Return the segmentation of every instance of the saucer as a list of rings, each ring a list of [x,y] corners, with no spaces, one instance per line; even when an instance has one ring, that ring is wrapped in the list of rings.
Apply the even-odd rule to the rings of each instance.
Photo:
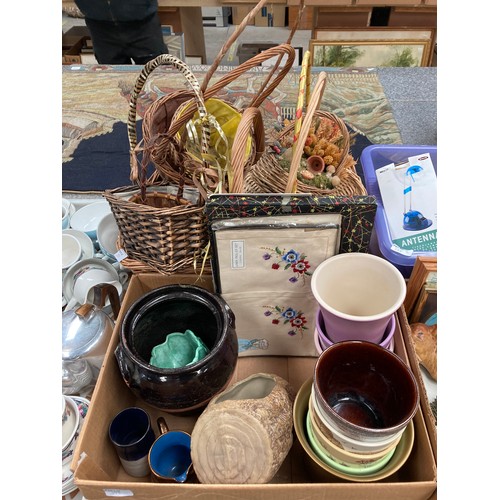
[[[63,455],[65,452],[65,450],[70,444],[73,440],[74,436],[78,429],[80,417],[79,419],[78,408],[76,404],[73,399],[69,396],[62,396],[65,403],[65,409],[62,415],[62,445]]]
[[[63,294],[66,300],[70,302],[73,296],[74,283],[79,276],[89,267],[100,268],[109,272],[115,281],[120,281],[118,273],[113,265],[103,259],[92,258],[88,259],[85,259],[78,262],[69,268],[64,277],[62,287]]]
[[[71,470],[70,466],[73,459],[73,454],[77,444],[78,436],[80,435],[84,420],[86,416],[90,402],[89,400],[81,397],[73,396],[67,396],[75,402],[79,413],[79,425],[76,434],[77,438],[74,440],[69,449],[64,452],[62,456],[62,495],[69,493],[75,489],[73,477],[73,473]]]
[[[66,233],[74,236],[79,242],[81,246],[82,250],[82,255],[81,259],[88,259],[94,257],[94,246],[92,241],[90,237],[84,232],[78,230],[72,229],[66,229],[61,232]]]

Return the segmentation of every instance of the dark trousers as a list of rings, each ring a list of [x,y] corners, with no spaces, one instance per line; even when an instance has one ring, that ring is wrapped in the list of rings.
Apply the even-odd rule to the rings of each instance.
[[[141,21],[123,22],[105,22],[89,19],[85,20],[91,35],[95,56],[99,64],[119,65],[124,64],[135,64],[142,65],[161,54],[168,53],[168,49],[164,43],[159,16],[156,14]]]

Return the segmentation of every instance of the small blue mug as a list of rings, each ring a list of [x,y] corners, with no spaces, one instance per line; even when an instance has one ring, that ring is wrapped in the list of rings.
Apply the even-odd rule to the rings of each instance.
[[[155,439],[155,434],[152,427],[149,414],[141,408],[137,407],[130,407],[121,411],[115,416],[110,424],[108,434],[120,459],[122,466],[129,475],[136,477],[143,477],[149,475],[148,453]]]
[[[154,482],[174,482],[181,483],[185,482],[192,471],[191,446],[191,436],[187,432],[181,431],[169,431],[168,427],[163,417],[159,417],[157,423],[161,434],[154,442],[149,452],[149,464]]]

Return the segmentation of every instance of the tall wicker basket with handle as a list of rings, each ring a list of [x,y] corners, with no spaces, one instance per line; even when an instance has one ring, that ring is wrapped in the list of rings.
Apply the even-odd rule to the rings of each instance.
[[[120,262],[134,272],[156,271],[165,274],[170,274],[193,264],[197,259],[201,259],[208,240],[203,200],[199,195],[189,201],[184,195],[184,182],[181,174],[178,184],[172,184],[164,181],[156,172],[148,178],[146,173],[149,160],[147,149],[142,150],[137,141],[135,126],[135,106],[131,104],[128,125],[130,147],[131,179],[135,185],[106,190],[103,194],[109,203],[119,229],[119,245],[126,253],[128,257]],[[194,93],[200,116],[205,117],[207,113],[199,84],[187,65],[172,55],[164,54],[146,64],[137,79],[133,95],[137,96],[145,79],[152,70],[162,64],[171,65],[182,73]],[[208,151],[209,127],[202,127],[202,147],[204,152]],[[181,163],[191,161],[185,152],[180,149],[174,153],[179,155]],[[131,103],[135,102],[133,96]]]

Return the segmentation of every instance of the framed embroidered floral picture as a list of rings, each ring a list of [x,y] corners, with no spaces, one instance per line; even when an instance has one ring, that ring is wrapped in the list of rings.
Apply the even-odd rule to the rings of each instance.
[[[290,195],[216,195],[207,201],[207,214],[211,236],[212,269],[216,291],[221,294],[235,314],[240,356],[270,355],[303,356],[316,356],[317,352],[314,344],[315,316],[317,305],[310,288],[311,276],[318,265],[328,257],[344,251],[366,251],[370,238],[376,206],[371,197],[363,197],[358,205],[351,199],[336,200]]]

